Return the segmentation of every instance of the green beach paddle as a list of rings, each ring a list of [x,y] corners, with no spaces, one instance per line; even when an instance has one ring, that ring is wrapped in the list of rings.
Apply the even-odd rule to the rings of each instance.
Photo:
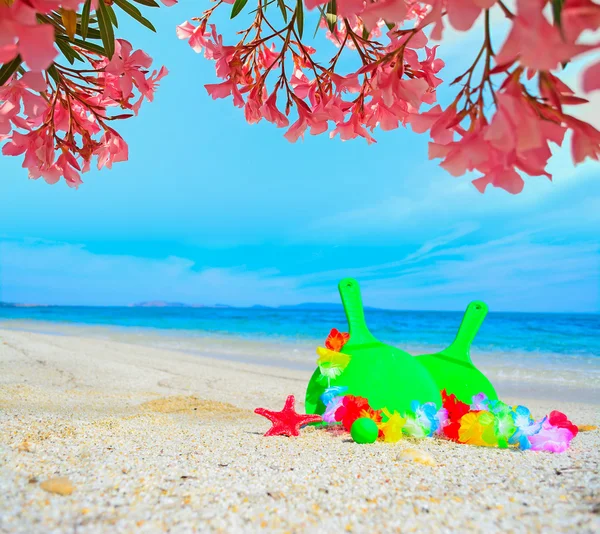
[[[448,394],[453,393],[460,400],[470,405],[473,396],[484,392],[489,398],[494,400],[498,398],[493,386],[483,373],[475,367],[470,356],[470,347],[476,335],[488,312],[488,306],[482,301],[473,301],[468,305],[454,341],[447,349],[435,354],[421,355],[416,357],[427,369],[437,384],[438,389],[446,390]]]
[[[441,398],[440,391],[435,382],[420,362],[404,351],[380,342],[371,334],[366,325],[359,285],[356,280],[347,278],[341,281],[338,287],[348,322],[350,337],[341,352],[351,356],[349,363],[338,377],[330,380],[331,386],[345,386],[349,388],[344,394],[366,397],[373,409],[385,408],[403,413],[409,410],[411,402],[416,400],[422,403],[433,402],[441,408]],[[322,414],[326,408],[319,398],[328,386],[328,382],[317,368],[308,385],[306,396],[306,413]]]

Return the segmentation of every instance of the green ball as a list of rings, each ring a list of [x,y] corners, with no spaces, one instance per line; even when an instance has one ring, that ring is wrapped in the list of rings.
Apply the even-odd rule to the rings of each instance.
[[[355,420],[351,427],[351,435],[354,441],[361,444],[374,443],[377,439],[379,431],[376,423],[372,419],[363,417]]]

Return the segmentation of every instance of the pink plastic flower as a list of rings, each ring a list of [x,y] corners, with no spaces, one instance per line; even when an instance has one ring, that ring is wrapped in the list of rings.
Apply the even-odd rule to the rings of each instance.
[[[568,449],[570,442],[573,438],[572,432],[566,428],[555,427],[546,422],[542,425],[542,429],[537,434],[527,437],[531,445],[531,450],[538,451],[544,451],[556,453],[560,453],[565,451]]]

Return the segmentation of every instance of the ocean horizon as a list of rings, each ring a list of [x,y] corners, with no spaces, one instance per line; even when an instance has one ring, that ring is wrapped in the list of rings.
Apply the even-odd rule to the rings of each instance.
[[[160,336],[184,338],[230,337],[257,341],[314,345],[323,342],[331,328],[348,329],[343,307],[332,305],[318,309],[306,309],[304,305],[278,308],[258,307],[247,308],[225,307],[149,307],[127,306],[120,307],[70,306],[0,307],[0,320],[9,325],[21,321],[63,325],[100,326],[130,333],[152,333]],[[471,352],[562,356],[567,360],[596,359],[600,357],[600,315],[588,313],[551,313],[489,312],[473,343]],[[382,341],[410,351],[436,352],[452,343],[463,316],[463,311],[407,311],[366,308],[365,313],[368,326],[375,336]]]

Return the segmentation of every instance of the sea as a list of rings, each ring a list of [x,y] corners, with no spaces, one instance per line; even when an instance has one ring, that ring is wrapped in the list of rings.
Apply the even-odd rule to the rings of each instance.
[[[316,346],[323,344],[331,328],[348,331],[343,309],[203,308],[177,307],[50,307],[0,307],[0,327],[30,330],[55,334],[83,334],[118,339],[222,358],[308,369],[314,366]],[[585,385],[596,388],[600,385],[600,314],[546,313],[511,313],[489,312],[471,347],[472,359],[500,379],[519,380],[544,376],[550,381]],[[398,311],[367,309],[365,313],[369,329],[381,341],[402,349],[413,355],[435,353],[448,346],[453,340],[463,316],[463,312]]]

